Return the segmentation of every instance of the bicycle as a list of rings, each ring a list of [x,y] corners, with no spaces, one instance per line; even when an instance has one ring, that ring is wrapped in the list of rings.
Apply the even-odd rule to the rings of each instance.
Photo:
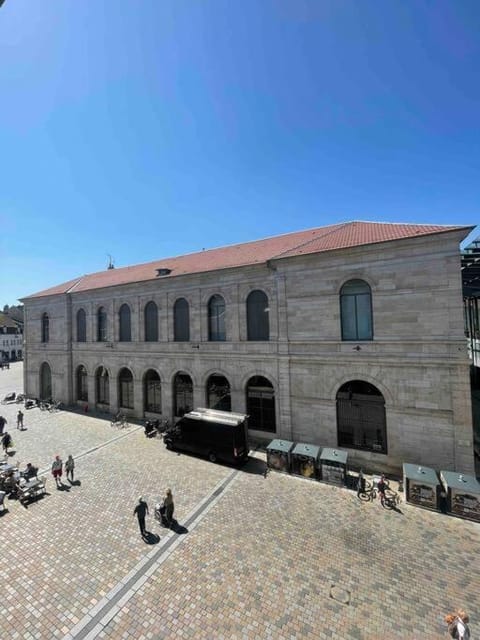
[[[372,483],[367,480],[365,480],[363,488],[361,490],[357,491],[357,495],[359,499],[365,502],[373,501],[376,497],[376,487]]]
[[[119,413],[113,417],[110,423],[112,427],[123,428],[127,427],[128,423],[126,415],[121,413]]]
[[[385,491],[385,495],[382,506],[387,509],[395,509],[400,502],[400,495],[393,490],[387,487]]]
[[[63,403],[60,401],[56,402],[52,402],[47,408],[47,409],[49,412],[53,412],[60,411],[63,407]]]

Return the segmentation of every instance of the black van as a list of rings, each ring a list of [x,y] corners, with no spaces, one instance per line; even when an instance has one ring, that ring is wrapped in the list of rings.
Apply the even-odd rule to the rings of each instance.
[[[194,411],[189,412],[164,434],[164,441],[167,448],[189,452],[206,456],[213,462],[220,459],[230,463],[238,464],[245,461],[248,457],[249,450],[248,439],[248,416],[241,414],[211,409],[199,408]]]

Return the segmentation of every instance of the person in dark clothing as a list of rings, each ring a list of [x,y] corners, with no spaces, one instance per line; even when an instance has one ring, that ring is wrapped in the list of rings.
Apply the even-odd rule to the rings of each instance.
[[[145,516],[149,514],[148,506],[143,497],[140,497],[137,506],[135,507],[133,515],[137,515],[140,531],[143,538],[146,534],[145,521]]]
[[[168,526],[171,526],[173,520],[174,506],[172,491],[168,488],[164,499],[165,515],[165,519]]]
[[[3,417],[5,416],[0,415],[0,434],[1,436],[3,434],[3,430],[7,422],[6,418]]]
[[[377,487],[380,499],[382,506],[384,505],[385,499],[385,491],[387,487],[387,484],[385,480],[385,476],[383,475],[382,475],[380,480],[377,485]]]
[[[5,452],[6,453],[8,453],[8,449],[12,446],[12,439],[9,433],[5,432],[3,435],[2,440],[2,445]]]
[[[364,476],[363,471],[361,468],[358,476],[357,491],[357,496],[361,496],[359,495],[365,493],[365,480]]]
[[[29,462],[27,464],[25,469],[21,474],[27,481],[38,476],[38,467],[36,467]]]

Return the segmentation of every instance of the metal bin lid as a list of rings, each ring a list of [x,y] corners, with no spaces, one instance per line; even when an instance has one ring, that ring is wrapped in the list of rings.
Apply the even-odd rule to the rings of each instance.
[[[279,451],[289,453],[294,446],[294,442],[277,439],[273,439],[266,448],[267,451]]]
[[[440,476],[445,488],[450,488],[472,494],[480,495],[480,484],[474,476],[462,474],[455,472],[441,470]]]
[[[320,451],[320,447],[315,445],[299,443],[293,448],[292,455],[299,455],[312,458],[316,460]]]
[[[430,485],[435,486],[439,484],[439,480],[437,474],[434,469],[424,466],[406,463],[403,463],[403,474],[405,478],[419,482],[423,482]]]
[[[342,450],[330,448],[323,448],[320,458],[321,462],[335,462],[346,465],[347,462],[348,452]]]

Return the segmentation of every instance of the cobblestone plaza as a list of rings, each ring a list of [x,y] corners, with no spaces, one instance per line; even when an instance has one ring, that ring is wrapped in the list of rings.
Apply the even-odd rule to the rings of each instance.
[[[0,638],[130,639],[134,640],[174,638],[267,638],[418,639],[446,638],[443,614],[461,605],[472,615],[472,638],[479,637],[480,585],[479,537],[480,525],[401,504],[397,512],[382,509],[378,501],[360,502],[354,492],[275,473],[264,476],[264,455],[257,452],[241,471],[166,450],[160,439],[146,439],[140,426],[133,425],[123,431],[111,427],[108,419],[65,411],[50,413],[34,409],[25,412],[25,431],[16,431],[16,413],[21,405],[11,404],[0,407],[15,444],[12,460],[23,468],[28,461],[39,467],[47,478],[47,496],[25,506],[7,498],[1,519],[3,556],[0,571],[3,589]],[[174,493],[178,526],[174,532],[161,528],[153,517],[153,505],[169,486]],[[48,469],[57,452],[65,460],[70,452],[76,460],[76,483],[57,489]],[[0,372],[0,396],[22,389],[22,364]],[[133,509],[140,495],[144,495],[151,509],[146,525],[151,536],[142,541]]]

